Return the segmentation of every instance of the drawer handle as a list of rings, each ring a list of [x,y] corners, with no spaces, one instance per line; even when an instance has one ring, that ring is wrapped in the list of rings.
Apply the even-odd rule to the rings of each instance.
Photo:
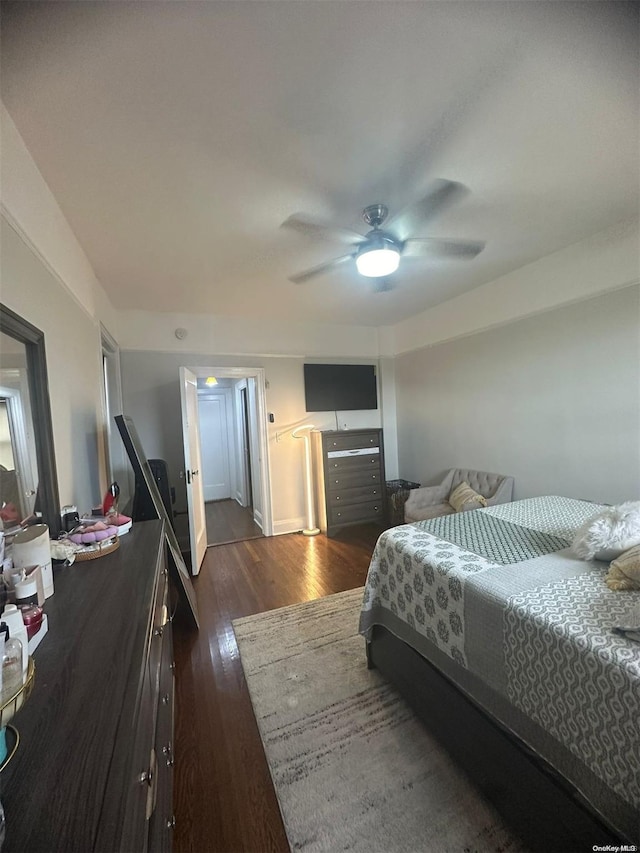
[[[337,479],[335,481],[336,484],[339,484],[340,481]]]
[[[374,511],[376,511],[376,513],[379,509],[379,507],[378,506],[374,506]]]
[[[175,815],[173,815],[168,819],[166,823],[166,829],[169,830],[174,830],[176,825],[176,820]]]
[[[162,704],[166,706],[167,705],[169,704],[170,700],[170,695],[169,693],[165,693],[161,700]]]
[[[169,664],[169,668],[172,673],[175,672],[176,664],[175,666],[175,661],[172,661],[170,665]]]
[[[140,773],[137,778],[137,782],[141,785],[146,783],[151,784],[153,777],[153,772],[150,767],[149,770],[145,770]]]
[[[174,759],[172,753],[172,749],[170,744],[169,744],[161,749],[166,759],[166,767],[170,767],[174,765]]]
[[[375,495],[377,495],[377,491],[375,488],[373,491],[372,489],[372,494]]]
[[[340,496],[336,496],[335,500],[337,501],[340,500]]]
[[[373,464],[374,464],[378,461],[376,459],[372,459],[369,461]]]
[[[153,630],[153,635],[158,637],[162,637],[163,633],[163,626],[160,626]]]
[[[337,514],[337,517],[341,517],[341,513],[339,511]]]

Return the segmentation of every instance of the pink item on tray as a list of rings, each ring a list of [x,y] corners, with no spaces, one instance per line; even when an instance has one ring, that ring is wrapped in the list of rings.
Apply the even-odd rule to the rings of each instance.
[[[99,520],[98,522],[86,526],[80,531],[69,535],[67,539],[76,544],[88,544],[105,540],[112,536],[117,535],[119,529],[115,526],[108,526]]]

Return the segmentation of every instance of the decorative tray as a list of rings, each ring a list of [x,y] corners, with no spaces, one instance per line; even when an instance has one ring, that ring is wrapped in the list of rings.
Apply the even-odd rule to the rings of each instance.
[[[94,560],[107,554],[111,553],[120,547],[119,536],[115,535],[107,539],[85,546],[81,550],[77,550],[75,554],[75,561],[85,561]]]
[[[32,657],[29,657],[26,677],[24,682],[17,691],[4,702],[0,707],[0,728],[5,727],[30,696],[33,687],[35,675],[35,665]]]

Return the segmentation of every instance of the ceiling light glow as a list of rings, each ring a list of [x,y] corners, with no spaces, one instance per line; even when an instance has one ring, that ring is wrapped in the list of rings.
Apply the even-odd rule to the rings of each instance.
[[[363,253],[356,258],[356,265],[359,273],[364,276],[371,277],[378,277],[388,275],[396,271],[399,265],[400,256],[397,250],[389,248],[376,249]]]
[[[364,276],[371,277],[379,277],[388,275],[396,271],[399,265],[400,257],[400,251],[393,241],[385,237],[379,236],[369,240],[356,257],[356,266],[359,273]]]
[[[209,388],[218,384],[218,382],[216,378],[212,376],[210,376],[206,378],[205,383]]]

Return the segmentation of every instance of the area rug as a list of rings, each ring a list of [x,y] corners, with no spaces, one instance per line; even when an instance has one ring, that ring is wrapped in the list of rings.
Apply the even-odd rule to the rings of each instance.
[[[292,851],[322,851],[451,853],[522,850],[520,844],[397,694],[376,671],[367,671],[363,638],[356,633],[363,589],[355,590],[233,621],[248,688]]]

